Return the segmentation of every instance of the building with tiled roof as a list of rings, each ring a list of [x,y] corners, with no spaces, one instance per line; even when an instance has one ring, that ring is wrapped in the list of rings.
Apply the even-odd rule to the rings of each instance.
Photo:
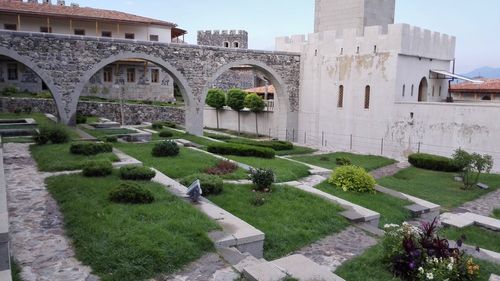
[[[477,83],[467,82],[456,84],[451,86],[450,90],[455,100],[460,101],[460,100],[471,101],[473,100],[478,101],[500,101],[500,79],[479,79],[485,82],[483,83]]]

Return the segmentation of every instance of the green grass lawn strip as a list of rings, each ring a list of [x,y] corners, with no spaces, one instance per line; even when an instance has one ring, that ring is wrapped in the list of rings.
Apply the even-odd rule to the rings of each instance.
[[[413,203],[378,192],[374,194],[372,193],[363,193],[345,192],[341,189],[332,185],[325,181],[321,184],[316,186],[316,188],[330,194],[379,213],[381,216],[379,225],[382,229],[385,224],[390,224],[392,223],[399,224],[411,218],[410,212],[406,209],[404,207],[412,204]]]
[[[494,209],[493,213],[492,217],[493,215],[493,218],[500,219],[500,209]]]
[[[294,145],[294,148],[291,150],[276,151],[276,155],[280,156],[295,155],[304,155],[313,153],[319,150],[311,148],[299,146]]]
[[[152,191],[155,197],[155,202],[147,205],[132,205],[109,203],[108,193],[121,182],[115,171],[115,175],[104,178],[87,178],[77,175],[54,177],[47,179],[48,189],[57,202],[63,215],[66,233],[72,240],[78,260],[91,267],[93,271],[104,281],[111,280],[129,281],[143,280],[155,277],[159,273],[170,273],[201,257],[205,253],[214,249],[207,233],[218,228],[216,224],[187,203],[168,193],[162,185],[149,182],[141,182],[141,185]]]
[[[252,205],[251,201],[256,195],[252,190],[252,186],[246,185],[231,185],[225,184],[224,191],[221,195],[208,197],[211,201],[265,233],[264,255],[267,260],[271,260],[281,257],[312,243],[328,235],[339,232],[347,226],[348,222],[338,214],[343,210],[338,206],[330,203],[318,197],[288,186],[274,186],[272,193],[265,194],[265,204],[259,207]]]
[[[368,155],[361,155],[343,152],[337,152],[333,153],[320,155],[303,156],[291,157],[294,159],[302,162],[332,170],[337,167],[336,158],[345,157],[351,160],[353,165],[362,167],[368,171],[375,170],[375,169],[390,165],[395,163],[395,160],[380,156]]]
[[[469,226],[461,229],[453,227],[448,227],[442,228],[440,232],[442,236],[448,239],[456,241],[464,235],[465,236],[464,243],[473,246],[478,246],[478,247],[496,252],[500,252],[500,233],[476,226]]]
[[[500,175],[494,174],[482,175],[480,181],[490,186],[489,190],[484,190],[477,188],[466,190],[462,189],[463,184],[454,180],[455,173],[449,173],[426,170],[411,167],[396,173],[395,176],[383,178],[378,181],[380,185],[389,188],[441,205],[444,211],[458,207],[466,202],[474,200],[486,194],[495,190],[500,187]]]
[[[27,114],[23,113],[19,114],[3,112],[1,113],[0,114],[0,119],[20,119],[31,118],[35,120],[37,122],[38,126],[49,125],[54,124],[54,122],[46,117],[44,114],[35,112],[33,113]],[[76,140],[81,138],[80,137],[74,128],[68,127],[67,127],[71,138]]]
[[[250,166],[254,168],[260,168],[273,169],[276,175],[277,182],[285,182],[297,180],[305,177],[309,176],[309,167],[302,164],[291,161],[284,159],[276,158],[272,159],[268,159],[253,157],[231,156],[225,156],[228,158],[233,160]]]
[[[69,153],[70,143],[64,144],[33,145],[29,147],[33,157],[37,163],[38,169],[45,172],[69,171],[82,169],[86,160],[100,160],[107,159],[113,162],[119,161],[119,159],[114,153],[104,153],[91,156],[77,155]]]

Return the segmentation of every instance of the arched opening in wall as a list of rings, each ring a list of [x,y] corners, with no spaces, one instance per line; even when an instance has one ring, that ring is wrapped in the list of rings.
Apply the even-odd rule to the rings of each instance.
[[[225,48],[229,48],[230,47],[230,43],[228,42],[224,42],[223,45]]]
[[[239,42],[233,42],[233,48],[239,48],[240,46]]]
[[[419,86],[418,99],[419,102],[426,102],[428,99],[428,85],[427,80],[424,76],[420,82]]]
[[[244,92],[248,98],[249,95],[258,97],[261,102],[256,102],[248,104],[238,112],[238,108],[232,107],[230,103],[222,110],[216,110],[213,106],[206,105],[204,117],[204,127],[207,129],[214,129],[234,133],[240,132],[255,135],[267,136],[269,135],[278,136],[279,131],[286,131],[287,122],[286,117],[279,118],[280,114],[286,113],[288,109],[288,99],[285,86],[278,74],[271,68],[259,62],[247,61],[242,61],[241,63],[235,62],[229,64],[221,67],[212,77],[207,84],[205,93],[212,89],[219,89],[228,95],[235,90]],[[253,104],[254,108],[248,107]],[[218,122],[219,128],[216,127]]]

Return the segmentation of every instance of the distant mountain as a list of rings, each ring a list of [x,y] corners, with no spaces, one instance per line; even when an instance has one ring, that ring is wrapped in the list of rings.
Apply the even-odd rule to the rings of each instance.
[[[500,68],[485,67],[481,67],[468,73],[463,74],[464,76],[473,78],[477,77],[490,78],[500,78]]]

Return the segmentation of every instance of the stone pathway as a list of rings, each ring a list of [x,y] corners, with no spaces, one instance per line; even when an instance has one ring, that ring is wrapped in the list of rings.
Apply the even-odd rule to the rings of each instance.
[[[369,248],[377,244],[377,239],[367,234],[363,231],[355,227],[350,226],[341,232],[325,238],[299,250],[296,253],[304,255],[320,265],[327,266],[333,272],[343,263],[360,255]]]
[[[464,209],[472,213],[473,213],[485,216],[491,216],[495,208],[496,209],[500,209],[500,189],[493,192],[491,192],[473,201],[468,202],[462,205],[459,209]]]
[[[38,172],[34,161],[30,156],[28,144],[4,144],[4,160],[9,212],[11,246],[14,257],[22,268],[21,278],[25,281],[53,281],[58,280],[73,281],[93,281],[99,279],[91,274],[91,269],[81,264],[76,258],[73,250],[68,239],[64,233],[62,217],[57,205],[45,188],[44,179],[52,174]]]
[[[400,171],[407,168],[411,166],[408,162],[399,162],[388,166],[382,167],[378,169],[371,171],[370,173],[375,179],[379,179],[385,177],[394,175]]]

